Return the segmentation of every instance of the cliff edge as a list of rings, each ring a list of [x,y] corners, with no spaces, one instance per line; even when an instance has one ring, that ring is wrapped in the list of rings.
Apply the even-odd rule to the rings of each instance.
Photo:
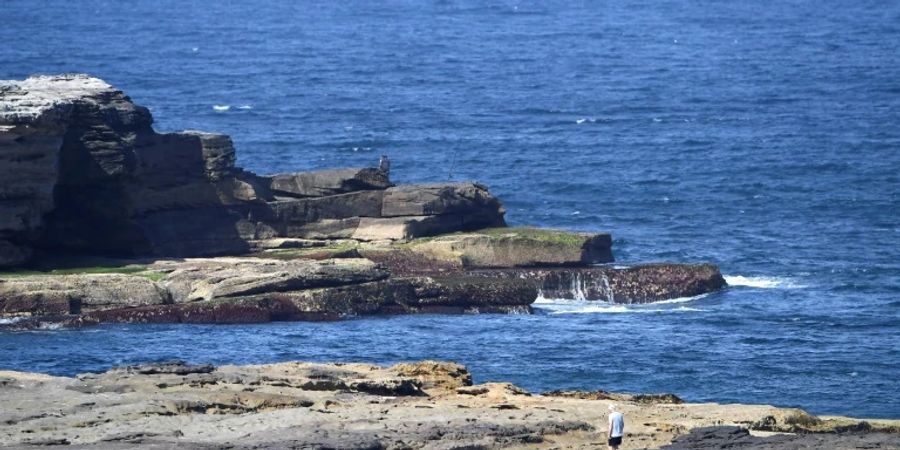
[[[279,320],[322,320],[363,314],[508,312],[527,313],[538,296],[629,303],[644,303],[712,292],[726,285],[717,267],[711,265],[655,264],[630,267],[596,266],[614,261],[610,234],[506,227],[502,203],[478,182],[394,185],[387,166],[259,175],[236,167],[233,142],[227,135],[197,131],[156,133],[150,112],[104,81],[82,74],[31,77],[20,81],[0,81],[0,266],[11,270],[0,273],[0,317],[16,318],[0,327],[17,329],[43,326],[46,320],[75,325],[109,322],[171,322],[234,323]]]

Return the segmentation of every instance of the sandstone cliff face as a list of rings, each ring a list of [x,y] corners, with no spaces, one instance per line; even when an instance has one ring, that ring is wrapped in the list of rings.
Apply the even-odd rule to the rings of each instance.
[[[37,249],[95,254],[193,256],[243,253],[249,249],[247,241],[272,237],[386,239],[406,239],[446,232],[504,225],[502,206],[484,187],[474,183],[393,187],[386,173],[374,168],[336,170],[261,176],[235,168],[235,151],[229,136],[206,132],[155,133],[150,112],[104,81],[86,75],[35,76],[22,81],[0,81],[0,266],[21,265]]]

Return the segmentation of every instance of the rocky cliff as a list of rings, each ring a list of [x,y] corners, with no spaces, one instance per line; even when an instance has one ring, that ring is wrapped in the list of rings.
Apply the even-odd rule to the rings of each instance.
[[[249,248],[248,241],[278,237],[381,239],[405,239],[448,232],[504,225],[502,206],[483,186],[473,182],[414,186],[392,186],[386,172],[370,168],[260,176],[235,167],[235,151],[229,136],[204,132],[156,133],[149,111],[101,80],[84,75],[34,76],[23,81],[0,81],[0,266],[20,265],[36,251],[166,256],[194,256],[245,253]]]
[[[355,315],[437,312],[529,312],[537,296],[630,303],[649,302],[712,292],[726,285],[715,266],[672,264],[638,266],[626,269],[594,265],[614,261],[610,234],[506,227],[503,206],[483,185],[473,182],[394,186],[385,168],[356,168],[260,175],[235,167],[235,148],[227,135],[194,131],[156,133],[149,111],[101,80],[84,75],[34,76],[23,81],[0,81],[0,267],[17,267],[26,263],[37,272],[0,272],[0,317],[31,318],[0,327],[18,329],[41,326],[47,322],[80,325],[107,322],[169,322],[238,323],[280,320],[323,320]],[[57,267],[59,255],[77,258],[116,258],[102,267]]]

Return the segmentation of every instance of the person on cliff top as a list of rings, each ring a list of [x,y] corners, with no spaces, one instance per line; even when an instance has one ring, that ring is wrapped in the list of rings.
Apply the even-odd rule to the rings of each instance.
[[[608,431],[608,445],[610,450],[617,450],[622,441],[624,434],[624,415],[618,411],[615,404],[609,404]]]
[[[379,170],[387,175],[389,174],[390,170],[390,162],[387,155],[381,155],[378,168]]]

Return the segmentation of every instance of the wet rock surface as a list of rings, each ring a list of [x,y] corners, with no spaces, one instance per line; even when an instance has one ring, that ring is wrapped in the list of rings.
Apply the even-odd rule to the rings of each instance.
[[[472,375],[460,364],[434,361],[413,362],[384,367],[361,364],[318,364],[293,362],[254,366],[213,366],[176,361],[128,366],[71,378],[19,372],[0,372],[0,391],[4,407],[0,412],[0,447],[33,448],[67,444],[68,448],[376,448],[380,449],[517,448],[595,448],[605,442],[606,400],[587,397],[558,397],[533,394],[508,383],[472,384]],[[625,448],[717,449],[722,448],[772,449],[786,448],[895,448],[899,435],[880,431],[896,425],[895,421],[875,422],[869,433],[782,434],[762,438],[742,425],[773,416],[778,423],[797,412],[761,405],[674,404],[665,402],[634,402],[625,394],[612,394],[628,420]],[[842,423],[860,423],[854,419],[841,418]]]
[[[727,285],[718,268],[711,264],[646,264],[630,267],[605,266],[561,269],[553,268],[478,270],[471,273],[493,278],[515,278],[531,280],[544,298],[557,298],[581,300],[598,300],[622,304],[639,304],[702,295],[722,289]]]

